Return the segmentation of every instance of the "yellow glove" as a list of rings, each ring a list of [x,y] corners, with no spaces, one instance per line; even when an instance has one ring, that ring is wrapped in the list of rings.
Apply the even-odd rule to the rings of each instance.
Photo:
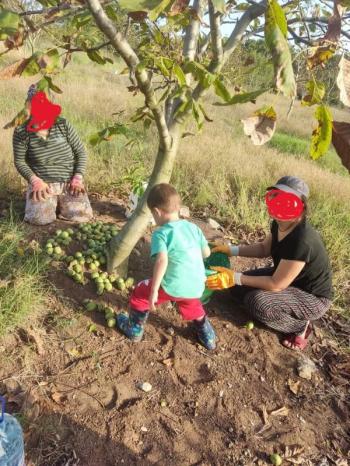
[[[219,273],[209,276],[206,281],[206,287],[213,290],[219,290],[229,288],[235,286],[234,275],[234,271],[230,269],[223,267],[210,267],[210,269],[215,271]]]
[[[228,244],[224,244],[217,242],[212,242],[214,243],[210,243],[211,251],[212,253],[219,252],[223,253],[230,257],[231,256],[232,256],[230,247]]]

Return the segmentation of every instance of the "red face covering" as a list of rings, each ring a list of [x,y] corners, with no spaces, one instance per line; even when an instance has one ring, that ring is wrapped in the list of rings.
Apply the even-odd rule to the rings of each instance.
[[[267,192],[265,196],[265,200],[268,210],[270,216],[278,220],[288,221],[293,220],[297,218],[301,215],[304,210],[304,205],[301,199],[297,196],[295,194],[276,189],[274,189]]]
[[[27,130],[31,132],[37,132],[41,130],[50,129],[53,125],[61,112],[61,106],[53,104],[47,99],[45,92],[37,92],[33,97],[31,101],[31,119],[27,126]]]

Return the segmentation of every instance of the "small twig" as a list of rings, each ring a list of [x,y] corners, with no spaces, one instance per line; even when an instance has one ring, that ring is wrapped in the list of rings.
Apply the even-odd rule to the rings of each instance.
[[[105,409],[105,407],[103,403],[94,395],[87,392],[88,391],[83,390],[79,387],[76,387],[60,382],[57,384],[65,386],[72,389],[72,391],[75,390],[77,390],[92,398],[104,409]],[[95,381],[97,380],[96,378],[94,381],[90,382],[90,384]],[[86,384],[82,385],[85,386],[85,385]]]

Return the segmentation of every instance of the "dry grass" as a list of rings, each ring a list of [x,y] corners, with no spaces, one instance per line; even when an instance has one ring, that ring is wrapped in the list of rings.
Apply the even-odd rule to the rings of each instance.
[[[215,122],[206,124],[202,134],[182,140],[173,178],[188,204],[196,207],[210,205],[214,213],[220,218],[226,218],[250,228],[267,227],[268,223],[263,201],[264,188],[281,176],[288,174],[300,176],[309,183],[311,190],[311,220],[319,228],[325,239],[331,256],[339,289],[337,293],[337,303],[344,306],[346,283],[349,279],[350,223],[350,178],[340,167],[339,162],[333,151],[329,156],[334,164],[334,174],[308,158],[308,154],[291,155],[288,145],[288,134],[303,141],[311,134],[314,122],[313,115],[314,109],[303,108],[298,101],[290,118],[286,118],[289,102],[277,96],[266,96],[259,98],[256,105],[248,104],[220,108],[211,104],[218,99],[212,96],[206,100],[206,109]],[[87,179],[92,190],[106,190],[120,179],[131,165],[139,164],[145,173],[149,173],[154,155],[157,139],[154,129],[140,136],[140,148],[125,149],[125,140],[120,138],[93,148],[88,144],[88,137],[113,119],[112,113],[124,110],[123,118],[127,118],[142,101],[141,96],[133,97],[126,89],[127,77],[117,76],[111,72],[122,65],[101,67],[80,58],[78,63],[74,64],[55,80],[64,93],[55,100],[63,106],[63,114],[69,118],[77,129],[88,149],[90,160]],[[243,135],[240,119],[251,114],[254,110],[265,103],[274,104],[279,117],[277,130],[287,135],[285,151],[280,151],[268,145],[256,147]],[[16,79],[1,82],[0,103],[0,123],[2,127],[22,106],[28,85],[37,79]],[[0,143],[0,167],[2,171],[2,188],[18,189],[20,180],[12,165],[12,130],[4,131]],[[334,118],[349,122],[349,111],[334,109]]]

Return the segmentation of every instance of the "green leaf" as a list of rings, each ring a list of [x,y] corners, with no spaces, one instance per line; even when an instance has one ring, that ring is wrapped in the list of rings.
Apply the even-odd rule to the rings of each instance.
[[[101,138],[99,134],[98,133],[94,133],[96,134],[91,135],[89,139],[89,143],[93,146],[96,146],[101,140]]]
[[[312,159],[316,160],[327,152],[332,139],[332,116],[329,109],[325,105],[321,105],[316,108],[315,117],[318,122],[317,128],[313,131],[312,136],[310,150],[310,154]]]
[[[156,57],[154,61],[156,67],[159,69],[163,76],[168,77],[170,76],[170,71],[169,71],[173,66],[174,65],[173,61],[165,57]]]
[[[112,20],[117,22],[119,19],[118,15],[113,6],[114,5],[107,5],[105,8],[106,13],[108,17]]]
[[[47,80],[44,76],[36,85],[37,86],[37,90],[40,91],[47,92],[49,89],[49,84]]]
[[[213,5],[215,10],[221,13],[225,13],[226,9],[225,0],[212,0]]]
[[[28,63],[24,69],[21,74],[22,77],[28,77],[33,76],[39,73],[41,68],[37,62],[38,56],[38,54],[33,54]]]
[[[130,12],[140,12],[145,11],[149,13],[149,19],[154,22],[158,17],[170,4],[173,0],[160,0],[162,1],[156,0],[119,0],[119,5],[121,9]]]
[[[316,81],[314,80],[310,80],[305,86],[308,92],[309,93],[305,96],[304,96],[301,102],[302,105],[307,106],[312,106],[312,105],[320,103],[322,101],[325,94],[325,85],[321,82]]]
[[[5,34],[10,35],[14,34],[17,30],[19,25],[19,22],[20,18],[18,14],[12,11],[4,9],[0,10],[0,27],[1,33]]]
[[[213,122],[213,118],[212,120],[207,114],[202,104],[198,103],[198,107],[202,113],[204,118],[207,122]]]
[[[62,90],[56,85],[53,83],[52,78],[48,76],[44,76],[44,78],[47,82],[50,89],[55,92],[59,94],[62,94]]]
[[[285,37],[287,32],[287,25],[285,16],[283,11],[276,0],[268,0],[265,16],[265,41],[271,52],[274,66],[276,88],[282,92],[287,97],[294,97],[296,92],[296,86],[292,64],[292,61],[289,46]]]
[[[180,86],[186,86],[186,78],[184,73],[182,69],[178,64],[174,63],[173,67],[173,71],[177,79]]]
[[[254,116],[260,116],[265,117],[271,120],[276,121],[277,117],[277,114],[273,106],[265,105],[262,107],[254,112]]]
[[[104,58],[95,50],[91,50],[86,52],[88,56],[90,59],[91,60],[101,65],[104,65],[106,62]]]
[[[287,21],[284,12],[282,8],[279,4],[277,0],[268,0],[265,17],[266,24],[265,28],[273,30],[276,27],[278,27],[285,38],[287,35],[288,30]],[[269,47],[272,47],[274,45],[268,43],[269,39],[269,34],[266,38],[266,31],[265,33],[265,39]]]
[[[157,6],[157,7],[149,11],[149,18],[151,21],[155,21],[162,12],[169,6],[172,1],[173,0],[161,0]]]
[[[232,98],[230,93],[222,81],[218,78],[214,81],[214,86],[216,95],[223,99],[225,102],[229,102],[231,99]]]
[[[46,73],[51,73],[55,70],[56,70],[59,65],[60,58],[59,53],[57,49],[51,49],[43,56],[48,57],[47,64],[45,68]]]
[[[159,5],[159,0],[119,0],[118,4],[119,4],[120,8],[127,11],[149,11],[155,8]]]
[[[220,102],[213,104],[215,105],[222,106],[226,106],[241,103],[245,103],[250,102],[254,100],[259,96],[268,90],[269,89],[263,89],[254,91],[251,92],[235,94],[231,98],[224,103],[220,103]]]
[[[72,21],[72,25],[73,25],[78,28],[82,27],[87,24],[92,20],[92,16],[90,12],[88,11],[84,11],[86,12],[79,13],[75,15]]]
[[[146,118],[143,123],[144,129],[145,130],[149,129],[150,125],[151,127],[152,121],[150,118]]]
[[[192,114],[197,124],[198,129],[199,131],[202,127],[203,123],[200,118],[199,108],[197,102],[193,100],[192,101]]]

